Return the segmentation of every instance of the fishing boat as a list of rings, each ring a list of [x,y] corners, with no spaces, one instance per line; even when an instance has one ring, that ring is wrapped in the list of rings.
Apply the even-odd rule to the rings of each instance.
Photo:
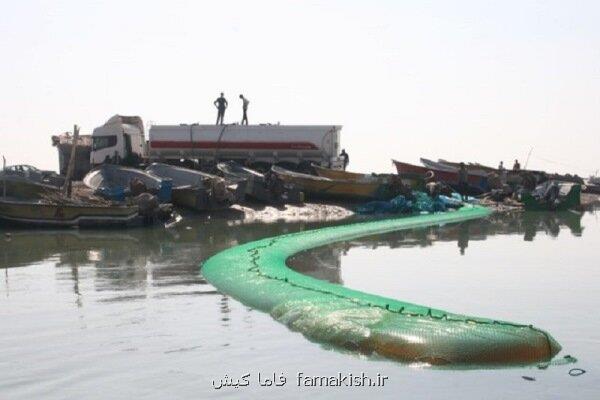
[[[276,177],[276,175],[270,172],[264,173],[245,167],[233,161],[223,162],[217,164],[217,168],[225,178],[235,182],[245,182],[245,192],[246,196],[252,199],[267,203],[299,203],[303,201],[303,193],[293,185],[285,184]]]
[[[343,170],[325,168],[317,165],[311,165],[317,175],[320,176],[332,179],[346,180],[364,182],[378,182],[384,184],[397,184],[398,180],[404,185],[412,189],[416,189],[420,190],[422,187],[422,179],[416,175],[405,174],[401,176],[398,174],[381,174],[371,173],[371,174],[351,172]]]
[[[582,187],[582,192],[584,193],[595,194],[600,195],[600,184],[591,183],[594,181],[588,180]]]
[[[173,184],[170,179],[154,176],[142,170],[109,164],[104,164],[91,171],[85,176],[83,181],[86,186],[94,190],[96,194],[106,198],[122,201],[131,192],[131,188],[137,184],[141,184],[142,188],[141,191],[150,193],[156,195],[160,202],[167,202],[171,201],[172,189]]]
[[[329,179],[346,180],[362,182],[380,182],[384,183],[389,182],[392,174],[370,174],[350,172],[349,171],[333,169],[323,167],[313,164],[312,167],[318,176],[324,177]]]
[[[244,198],[246,182],[244,181],[232,182],[221,177],[203,172],[161,163],[154,163],[146,168],[146,172],[153,176],[163,179],[167,179],[173,182],[172,199],[174,204],[183,207],[199,211],[219,209],[227,208]]]
[[[493,173],[491,172],[497,173],[498,169],[474,162],[466,162],[465,164],[467,169],[470,170],[478,170],[482,171],[486,173]],[[452,166],[456,168],[460,168],[460,163],[458,162],[453,162],[446,160],[442,159],[438,159],[438,163],[447,165]]]
[[[58,193],[60,189],[54,186],[38,183],[17,175],[0,175],[0,196],[7,196],[24,200],[31,199],[39,199],[43,197],[43,195],[51,193]]]
[[[526,211],[562,211],[579,208],[581,204],[581,190],[582,188],[580,184],[567,183],[556,181],[549,181],[535,188],[537,189],[530,193],[526,192],[521,194],[520,199],[523,204]]]
[[[0,198],[0,221],[14,225],[49,227],[102,227],[127,226],[141,222],[137,206],[113,205],[71,204],[51,203],[43,201],[23,200],[7,198]]]
[[[460,167],[460,163],[450,163],[446,161],[440,161],[436,162],[425,158],[420,158],[421,163],[427,168],[429,168],[432,170],[438,170],[450,172],[454,172],[458,173]],[[465,167],[467,170],[469,175],[473,175],[483,177],[487,177],[489,172],[479,168],[471,166],[471,164],[465,163]]]
[[[0,196],[8,196],[20,199],[38,199],[42,197],[46,194],[58,192],[64,182],[64,178],[51,171],[43,171],[28,165],[15,165],[4,168],[0,173]]]
[[[291,184],[303,191],[308,198],[317,198],[340,199],[354,201],[360,201],[377,199],[386,200],[391,198],[398,194],[398,187],[392,184],[375,181],[367,182],[353,180],[333,179],[320,176],[316,176],[290,171],[274,165],[271,170],[284,182]]]
[[[58,187],[62,186],[64,184],[65,178],[52,171],[42,170],[30,165],[21,164],[21,165],[6,166],[0,173],[0,176],[17,176],[25,178],[33,182]]]
[[[443,169],[430,168],[402,162],[394,160],[392,160],[400,176],[408,175],[411,176],[418,176],[423,179],[428,175],[430,175],[430,171],[433,172],[433,179],[446,183],[452,186],[457,186],[459,177],[458,171],[450,171]],[[467,178],[469,185],[475,188],[475,189],[483,191],[488,189],[487,177],[485,177],[468,173]]]

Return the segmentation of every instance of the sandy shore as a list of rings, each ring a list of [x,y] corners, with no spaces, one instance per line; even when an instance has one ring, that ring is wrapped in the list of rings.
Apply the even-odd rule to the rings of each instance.
[[[278,206],[248,203],[234,205],[228,210],[217,212],[211,212],[213,218],[218,218],[237,219],[244,222],[258,222],[271,223],[280,221],[291,222],[307,222],[336,221],[345,219],[355,215],[353,210],[356,205],[350,204],[335,204],[313,203],[307,203],[295,205],[286,205]]]
[[[243,221],[244,222],[258,222],[271,223],[279,221],[292,222],[302,222],[337,221],[354,216],[356,204],[342,203],[331,204],[319,203],[307,203],[299,205],[289,205],[277,206],[245,203],[232,206],[229,210],[217,212],[210,212],[211,218],[224,218]],[[509,201],[505,203],[496,203],[490,202],[481,205],[491,208],[496,212],[512,212],[524,209],[515,202]],[[590,194],[581,194],[581,209],[586,210],[594,207],[600,205],[600,195]],[[390,217],[394,217],[391,213]]]

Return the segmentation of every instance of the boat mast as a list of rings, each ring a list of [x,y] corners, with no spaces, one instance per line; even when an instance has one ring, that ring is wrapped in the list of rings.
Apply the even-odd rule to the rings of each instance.
[[[76,161],[76,156],[75,158],[76,153],[78,140],[79,136],[79,127],[76,125],[74,125],[74,130],[71,149],[70,159],[66,175],[65,182],[63,186],[62,191],[65,196],[70,197],[72,188],[71,181]]]
[[[523,169],[527,169],[527,166],[530,159],[531,154],[533,150],[533,146],[532,148],[530,148],[526,161],[524,165]]]
[[[3,198],[6,198],[6,179],[4,176],[3,183]],[[6,167],[6,159],[3,155],[2,157],[3,161],[3,169],[1,170],[5,171]]]

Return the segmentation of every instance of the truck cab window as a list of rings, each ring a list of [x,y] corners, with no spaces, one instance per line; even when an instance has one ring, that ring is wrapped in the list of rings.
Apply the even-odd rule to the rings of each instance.
[[[116,146],[117,142],[117,137],[116,135],[112,135],[110,136],[97,136],[93,137],[93,150],[99,150],[105,148],[112,147]]]

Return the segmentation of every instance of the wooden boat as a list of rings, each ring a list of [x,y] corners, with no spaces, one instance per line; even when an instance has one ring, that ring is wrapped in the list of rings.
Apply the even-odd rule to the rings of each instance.
[[[172,199],[174,204],[183,207],[201,211],[227,208],[243,199],[245,192],[245,182],[232,182],[217,176],[203,172],[161,163],[154,163],[146,168],[146,172],[154,176],[164,179],[168,179],[173,182]]]
[[[582,187],[582,192],[584,193],[595,194],[600,195],[600,185],[594,184],[587,184],[583,186]]]
[[[446,162],[437,162],[424,158],[420,158],[421,163],[427,168],[434,170],[438,170],[450,172],[454,172],[458,173],[460,167],[460,163],[452,165]],[[465,168],[467,169],[469,175],[473,175],[487,178],[488,172],[484,171],[483,169],[475,168],[468,164],[465,164]]]
[[[361,182],[378,182],[385,183],[389,182],[391,178],[391,174],[368,174],[351,172],[343,170],[337,170],[326,168],[313,164],[312,166],[318,176],[338,180],[345,180]]]
[[[252,199],[267,203],[299,203],[303,201],[303,193],[298,189],[292,185],[286,184],[277,179],[275,175],[269,172],[265,174],[243,166],[237,163],[232,161],[228,162],[222,162],[217,164],[217,169],[222,173],[225,178],[235,182],[245,182],[245,192],[246,196]]]
[[[141,182],[148,192],[156,195],[161,202],[169,202],[171,199],[173,182],[169,179],[166,179],[152,175],[142,170],[109,164],[105,164],[93,170],[86,175],[83,181],[86,186],[95,190],[95,193],[107,198],[118,200],[123,200],[129,191],[134,181]]]
[[[524,173],[532,175],[536,180],[538,182],[543,182],[549,180],[553,180],[572,183],[584,184],[584,179],[576,175],[566,174],[549,173],[540,170],[522,169],[515,171],[511,169],[506,169],[506,173],[509,182],[517,183],[521,181],[519,177]],[[498,169],[487,166],[477,163],[466,163],[466,167],[469,172],[478,175],[486,175],[490,173],[499,173]],[[458,168],[460,167],[460,163],[451,162],[439,159],[437,163]]]
[[[465,163],[467,170],[474,172],[472,173],[481,174],[498,173],[498,169],[477,163],[467,162]],[[448,161],[443,159],[438,159],[437,163],[444,165],[450,166],[459,169],[461,163]]]
[[[582,188],[580,184],[564,183],[559,183],[559,193],[555,200],[551,201],[537,197],[530,193],[522,193],[520,199],[526,211],[562,211],[579,208],[581,204],[581,190]]]
[[[39,199],[45,194],[57,193],[64,182],[64,178],[51,171],[43,171],[28,165],[15,165],[4,168],[0,173],[0,196],[7,196],[22,199]]]
[[[0,175],[0,196],[6,196],[19,199],[26,200],[40,199],[46,194],[57,193],[61,191],[58,187],[45,184],[39,183],[17,175]]]
[[[418,176],[424,179],[431,171],[434,175],[433,179],[446,183],[453,186],[457,186],[459,176],[457,172],[424,167],[394,160],[392,160],[397,170],[400,175],[410,174]],[[488,188],[487,177],[475,175],[468,173],[468,184],[480,190],[487,190]]]
[[[394,197],[397,193],[393,185],[376,181],[368,182],[355,181],[351,180],[333,179],[290,171],[274,165],[271,170],[284,182],[294,185],[304,192],[307,198],[318,198],[341,199],[355,201],[373,200],[374,199],[386,200]]]
[[[126,226],[140,222],[140,219],[137,206],[110,205],[72,204],[56,204],[39,201],[28,201],[6,198],[0,198],[0,221],[15,225],[50,227],[103,227]]]

